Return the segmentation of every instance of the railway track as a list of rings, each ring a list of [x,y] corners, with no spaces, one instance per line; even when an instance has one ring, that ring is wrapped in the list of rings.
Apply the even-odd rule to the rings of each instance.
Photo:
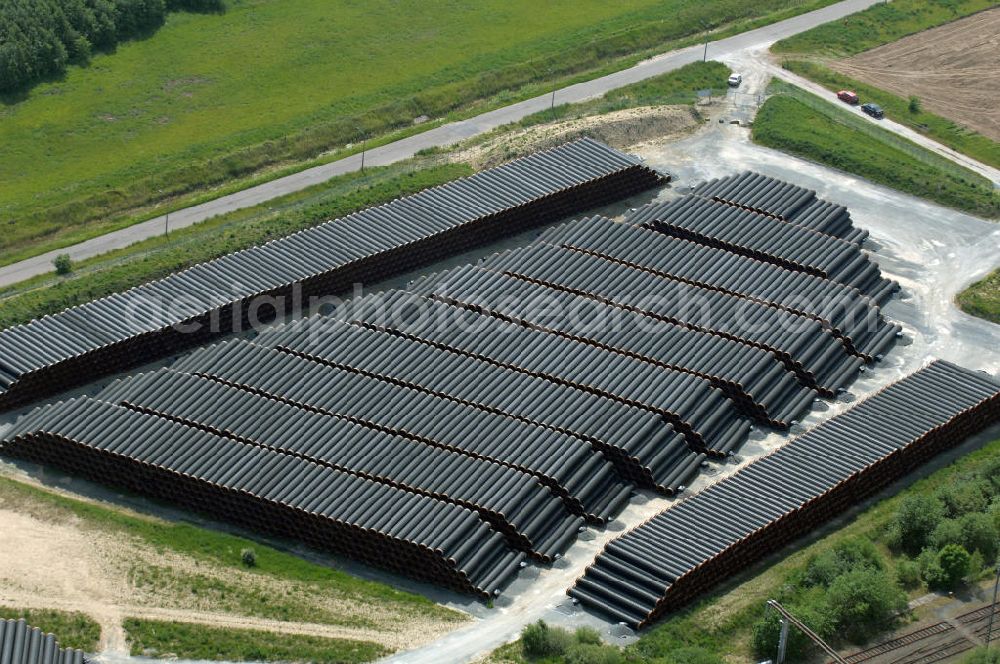
[[[952,622],[942,621],[844,657],[849,664],[860,664],[877,660],[899,664],[930,664],[943,661],[975,647],[985,640],[989,625],[991,606],[987,605],[955,617]],[[1000,615],[994,622],[994,631],[1000,634]]]

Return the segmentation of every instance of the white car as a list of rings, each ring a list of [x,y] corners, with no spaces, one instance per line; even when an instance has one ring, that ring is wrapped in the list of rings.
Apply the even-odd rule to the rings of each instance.
[[[737,87],[741,84],[742,80],[742,75],[734,73],[729,76],[728,81],[728,85],[731,87]]]

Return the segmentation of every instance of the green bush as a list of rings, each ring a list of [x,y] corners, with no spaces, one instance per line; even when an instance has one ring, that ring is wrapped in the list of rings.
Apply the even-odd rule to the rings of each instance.
[[[67,254],[60,254],[52,261],[57,275],[66,275],[72,272],[73,268],[71,257]]]
[[[980,553],[986,562],[992,562],[996,559],[998,542],[998,531],[991,516],[985,513],[979,512],[964,515],[958,522],[961,535],[961,543],[967,551]]]
[[[898,581],[901,586],[907,589],[913,589],[920,585],[921,579],[920,566],[916,561],[904,558],[898,561],[896,565],[896,576]]]
[[[804,581],[808,585],[815,585],[828,586],[839,576],[849,571],[861,568],[869,568],[879,570],[885,569],[881,556],[873,543],[869,539],[857,537],[849,539],[839,543],[833,548],[825,551],[810,559],[807,564]]]
[[[957,544],[964,545],[964,539],[962,525],[958,519],[953,519],[947,518],[941,520],[929,538],[929,544],[935,549],[940,549],[949,544]]]
[[[902,502],[888,530],[888,544],[894,549],[902,551],[912,555],[918,555],[927,544],[931,536],[944,516],[944,509],[941,503],[934,497],[917,494],[907,496]]]
[[[984,647],[979,647],[970,652],[961,662],[961,664],[1000,664],[1000,649],[988,649]]]
[[[908,109],[911,114],[919,114],[921,111],[921,104],[919,98],[915,96],[910,96],[908,102]]]
[[[830,620],[834,623],[837,633],[855,643],[862,643],[895,624],[898,613],[907,609],[907,597],[896,581],[883,571],[869,568],[859,568],[837,577],[829,586],[826,597]]]
[[[578,643],[587,644],[601,644],[602,640],[598,631],[593,628],[584,626],[578,628],[574,633],[574,638]]]
[[[256,567],[256,555],[254,550],[250,548],[246,548],[241,551],[241,561],[245,567]]]
[[[556,657],[564,655],[572,642],[572,636],[566,631],[560,628],[550,628],[543,620],[526,626],[521,635],[523,647],[525,654],[532,657]]]
[[[948,544],[938,554],[937,561],[943,575],[942,580],[946,589],[953,589],[959,586],[968,574],[970,565],[970,555],[963,546],[953,544]]]
[[[971,512],[982,512],[986,510],[989,504],[992,493],[992,486],[989,481],[979,478],[968,478],[962,481],[945,484],[934,493],[944,507],[946,516],[956,518]]]

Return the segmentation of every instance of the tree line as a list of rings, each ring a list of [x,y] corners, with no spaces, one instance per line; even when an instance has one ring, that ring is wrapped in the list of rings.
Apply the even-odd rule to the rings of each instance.
[[[0,0],[0,91],[7,92],[23,88],[45,77],[62,73],[69,64],[86,64],[94,51],[110,51],[121,41],[152,31],[162,25],[168,12],[177,10],[200,11],[222,11],[224,0]]]

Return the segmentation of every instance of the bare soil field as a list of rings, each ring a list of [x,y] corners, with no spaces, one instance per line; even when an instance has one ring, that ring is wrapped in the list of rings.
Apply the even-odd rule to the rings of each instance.
[[[75,611],[87,614],[102,626],[100,650],[117,653],[129,652],[121,620],[131,617],[380,643],[395,650],[420,646],[454,629],[458,623],[415,613],[390,603],[367,603],[364,598],[335,595],[308,584],[279,579],[258,573],[224,568],[168,550],[157,550],[142,541],[103,529],[60,508],[34,500],[17,491],[15,483],[0,484],[0,605],[16,608]],[[310,619],[280,619],[254,608],[265,596],[300,608]]]
[[[1000,142],[1000,56],[1000,8],[996,8],[875,48],[850,58],[829,63],[830,67],[846,75],[903,97],[917,96],[926,109]]]

